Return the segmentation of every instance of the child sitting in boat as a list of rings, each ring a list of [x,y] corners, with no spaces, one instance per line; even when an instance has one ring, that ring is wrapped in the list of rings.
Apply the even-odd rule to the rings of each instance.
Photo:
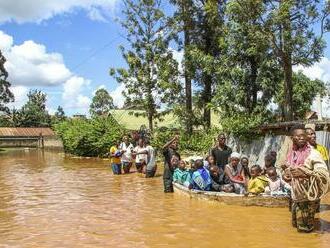
[[[265,193],[273,195],[286,195],[288,190],[289,190],[289,186],[286,186],[286,184],[278,175],[275,168],[273,167],[272,167],[268,169],[266,174],[269,182],[268,186],[265,189]]]
[[[267,178],[263,175],[261,175],[262,171],[261,167],[258,165],[253,165],[250,170],[251,178],[248,183],[248,193],[251,194],[255,195],[266,192],[265,191],[265,187],[268,186],[269,183]]]
[[[245,194],[246,190],[245,191],[246,181],[243,169],[240,163],[240,154],[236,152],[233,152],[230,156],[230,162],[225,167],[225,174],[229,179],[231,184],[233,184],[235,191],[235,193],[240,194]]]
[[[226,177],[224,172],[223,169],[215,165],[212,165],[209,170],[212,182],[211,189],[213,191],[222,191],[227,193],[234,192],[234,187],[230,183]]]
[[[243,155],[241,158],[240,164],[241,164],[244,174],[244,175],[246,179],[247,180],[251,178],[249,167],[249,158],[247,156]]]
[[[264,167],[262,173],[262,175],[266,175],[268,169],[272,168],[276,168],[275,167],[276,158],[272,157],[274,156],[270,154],[267,154],[264,159]]]
[[[209,169],[213,166],[216,166],[216,162],[214,156],[210,155],[208,156],[207,156],[205,161],[204,162],[204,167],[209,170],[211,170]]]
[[[192,174],[190,188],[198,190],[206,191],[210,191],[211,189],[212,182],[211,177],[208,170],[204,168],[203,160],[196,160],[194,163],[195,170]]]
[[[178,168],[175,169],[173,175],[173,182],[178,183],[187,187],[189,186],[190,182],[190,174],[188,170],[186,168],[186,163],[184,160],[180,160],[178,167]]]

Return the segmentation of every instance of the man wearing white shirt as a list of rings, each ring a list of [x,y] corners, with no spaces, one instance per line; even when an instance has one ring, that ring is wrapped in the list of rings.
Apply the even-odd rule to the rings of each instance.
[[[148,139],[146,142],[146,148],[148,152],[148,160],[146,168],[146,178],[154,177],[155,174],[157,169],[156,158],[156,154],[154,148],[150,145],[150,141]]]
[[[132,158],[133,146],[129,141],[127,136],[124,136],[123,138],[123,142],[120,144],[119,149],[123,152],[121,157],[121,161],[123,168],[125,174],[129,173],[132,163]]]
[[[148,152],[144,144],[144,140],[141,138],[139,138],[138,143],[139,144],[135,147],[134,152],[133,154],[136,155],[135,163],[137,171],[140,173],[142,173],[144,167],[148,161]]]

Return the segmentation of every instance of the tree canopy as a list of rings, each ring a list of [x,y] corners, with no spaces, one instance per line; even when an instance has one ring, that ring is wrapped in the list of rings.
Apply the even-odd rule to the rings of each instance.
[[[97,115],[99,116],[108,114],[110,110],[115,108],[112,97],[110,95],[106,89],[101,88],[96,91],[91,103],[90,108],[90,114],[93,116]]]

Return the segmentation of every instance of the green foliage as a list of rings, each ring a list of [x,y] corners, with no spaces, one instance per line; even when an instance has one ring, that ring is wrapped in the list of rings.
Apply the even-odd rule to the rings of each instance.
[[[90,106],[90,113],[92,116],[99,115],[107,115],[111,109],[114,109],[115,107],[113,103],[113,99],[112,98],[106,89],[105,89],[102,88],[97,90],[94,97],[93,96],[92,102]]]
[[[258,127],[262,124],[263,124],[268,120],[267,115],[256,115],[245,113],[234,113],[230,116],[226,115],[221,119],[221,123],[224,131],[231,134],[235,137],[241,138],[243,139],[250,140],[255,139],[256,135],[259,135]]]
[[[175,131],[162,128],[163,129],[155,130],[152,140],[152,145],[158,149],[162,149],[163,145],[171,139],[176,134],[178,134],[180,138],[179,143],[179,148],[181,152],[195,152],[200,154],[207,153],[209,149],[215,144],[215,139],[221,130],[216,129],[202,130],[193,132],[192,135],[188,135],[185,130],[177,130]]]
[[[54,116],[51,117],[52,126],[54,126],[54,125],[63,121],[66,120],[67,116],[66,118],[65,113],[62,107],[60,106],[58,106],[57,110],[54,115]]]
[[[125,8],[123,12],[125,20],[121,23],[127,34],[128,47],[121,47],[123,58],[125,59],[128,68],[111,69],[110,74],[115,77],[118,83],[123,83],[126,88],[124,94],[131,107],[134,106],[144,111],[141,114],[148,117],[149,123],[149,129],[153,130],[154,120],[160,118],[164,113],[161,108],[165,102],[168,107],[175,98],[174,92],[179,92],[180,88],[178,81],[178,66],[169,47],[169,42],[172,35],[168,27],[164,13],[160,9],[162,2],[159,0],[138,1],[134,0],[123,0]]]
[[[96,117],[90,120],[86,119],[70,119],[62,122],[55,125],[55,130],[58,135],[62,138],[65,150],[68,153],[80,156],[104,156],[112,145],[121,138],[124,133],[124,129],[111,117]]]
[[[47,127],[51,126],[51,119],[46,108],[47,95],[41,91],[35,90],[34,91],[30,91],[27,96],[28,96],[28,100],[26,104],[22,107],[22,109],[18,111],[18,121],[17,126],[24,127]]]
[[[6,59],[2,54],[0,49],[0,111],[3,112],[9,112],[9,110],[7,106],[5,105],[7,104],[14,101],[14,97],[13,93],[9,89],[11,85],[7,80],[8,76],[8,73],[5,68],[4,65],[6,61]]]
[[[295,119],[304,119],[306,112],[310,111],[312,104],[318,94],[321,97],[325,96],[326,92],[326,87],[323,81],[319,80],[312,80],[306,76],[300,71],[298,73],[294,73],[293,78],[293,111]],[[281,103],[284,101],[284,88],[282,84],[276,96],[276,102]]]

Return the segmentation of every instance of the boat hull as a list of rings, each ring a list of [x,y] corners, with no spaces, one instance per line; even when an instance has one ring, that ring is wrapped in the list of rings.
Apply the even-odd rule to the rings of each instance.
[[[289,198],[285,196],[272,196],[268,195],[248,196],[240,195],[232,193],[214,192],[210,192],[195,190],[191,190],[177,183],[173,183],[175,193],[178,193],[189,196],[191,198],[199,199],[217,202],[228,205],[249,206],[258,206],[276,208],[283,208],[289,206]]]

